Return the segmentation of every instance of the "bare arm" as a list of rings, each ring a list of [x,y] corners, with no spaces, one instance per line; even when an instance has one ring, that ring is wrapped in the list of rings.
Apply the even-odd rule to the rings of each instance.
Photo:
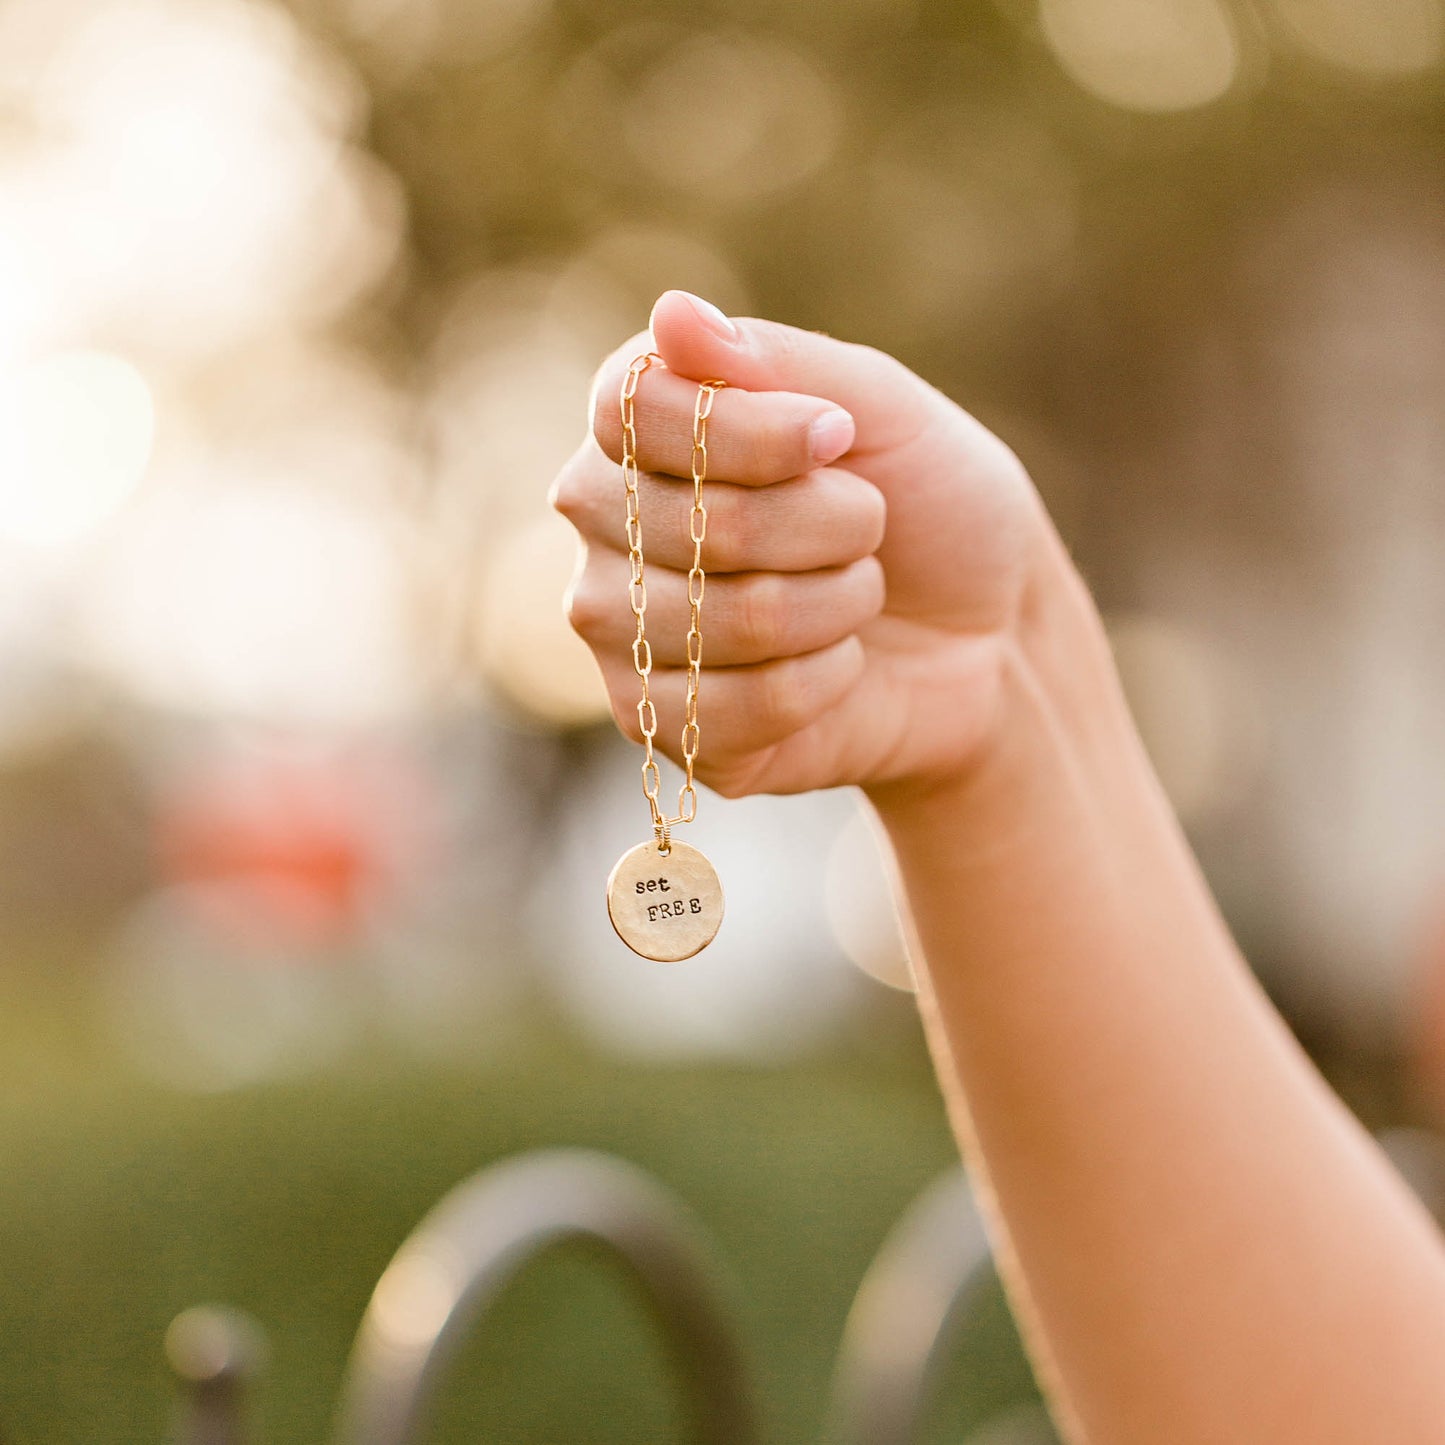
[[[1243,1442],[1434,1442],[1445,1438],[1445,1258],[1432,1225],[1378,1151],[1309,1064],[1244,966],[1216,913],[1128,720],[1094,616],[1066,560],[1056,551],[1033,642],[1026,636],[1009,664],[999,748],[969,781],[922,796],[877,797],[911,910],[930,1042],[966,1157],[987,1179],[1010,1294],[1067,1438],[1110,1445],[1239,1445]]]
[[[691,378],[720,376],[754,393],[714,409],[719,490],[724,585],[709,624],[719,640],[704,702],[712,782],[727,792],[790,791],[854,781],[865,789],[891,842],[911,923],[930,1042],[963,1151],[986,1191],[1014,1305],[1067,1438],[1098,1445],[1239,1445],[1243,1442],[1432,1442],[1445,1438],[1445,1250],[1402,1184],[1309,1065],[1238,958],[1141,750],[1088,597],[1013,456],[958,409],[877,353],[759,322],[743,322],[735,335],[672,295],[654,313],[655,340],[673,372],[638,425],[658,440],[648,465],[667,474],[690,426]],[[596,437],[559,481],[558,502],[589,541],[573,619],[595,647],[624,728],[631,705],[625,593],[610,558],[616,443],[606,405],[625,355],[600,376]],[[808,428],[838,403],[857,424],[846,455],[808,453]],[[672,484],[658,479],[650,503],[665,530]],[[792,506],[808,525],[777,529]],[[880,499],[887,525],[869,538]]]

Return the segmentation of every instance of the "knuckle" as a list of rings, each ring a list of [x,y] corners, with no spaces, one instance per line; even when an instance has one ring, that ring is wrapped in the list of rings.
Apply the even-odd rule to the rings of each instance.
[[[735,590],[733,628],[737,645],[760,658],[774,657],[782,641],[784,630],[780,580],[770,574],[758,574],[739,581]]]
[[[577,634],[590,643],[598,641],[608,634],[612,608],[594,581],[592,568],[585,566],[566,597],[565,610],[568,622]]]
[[[597,653],[596,660],[606,691],[609,709],[615,725],[623,736],[636,743],[641,743],[643,739],[636,708],[636,695],[631,685],[635,680],[629,662],[620,655]]]
[[[615,462],[620,462],[622,455],[622,422],[616,401],[620,384],[620,372],[609,359],[596,374],[591,390],[589,406],[589,424],[592,436],[605,455]]]
[[[855,574],[858,593],[862,601],[862,610],[867,617],[876,616],[883,608],[886,602],[886,580],[882,565],[876,557],[869,555],[860,559],[852,565]]]
[[[808,714],[808,700],[799,678],[797,665],[788,661],[760,670],[757,682],[759,695],[758,702],[760,714],[769,720],[773,731],[790,734],[802,726]]]
[[[585,449],[574,454],[558,472],[548,496],[551,507],[574,524],[585,510],[585,499],[587,495],[585,457]]]
[[[856,361],[871,373],[878,373],[878,380],[887,381],[910,374],[907,367],[895,357],[880,348],[864,343],[850,343],[844,343],[853,354]]]
[[[710,790],[727,799],[736,799],[748,796],[758,790],[760,763],[766,756],[768,749],[729,750],[725,745],[714,749],[714,755],[705,768],[699,767],[698,775]]]
[[[623,696],[617,686],[609,686],[609,703],[614,721],[620,732],[633,743],[641,744],[644,739],[635,705]]]
[[[770,336],[770,350],[774,360],[787,370],[800,369],[807,365],[812,350],[817,343],[817,334],[795,329],[791,327],[777,327]]]
[[[703,779],[711,790],[727,800],[734,800],[747,796],[751,790],[747,773],[738,766],[724,766],[710,767]]]
[[[593,437],[606,455],[615,462],[620,462],[622,451],[622,426],[618,400],[623,379],[633,356],[650,347],[651,337],[645,332],[633,336],[605,358],[594,374],[589,397],[589,424]]]
[[[863,528],[863,539],[866,545],[866,553],[870,556],[882,546],[886,535],[887,515],[887,503],[883,493],[879,488],[869,484],[862,510],[864,519]]]

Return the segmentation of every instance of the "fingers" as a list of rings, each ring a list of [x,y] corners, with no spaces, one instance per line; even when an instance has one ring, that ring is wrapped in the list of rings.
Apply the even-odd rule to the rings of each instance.
[[[726,389],[716,395],[707,428],[707,477],[747,485],[773,484],[838,459],[853,445],[854,425],[850,416],[828,400],[780,391]],[[638,463],[642,469],[684,477],[692,475],[694,413],[699,383],[656,365],[641,376],[635,398]],[[631,357],[625,347],[609,358],[597,375],[592,398],[592,431],[600,447],[616,463],[622,459],[622,427],[619,400],[620,385]]]
[[[943,398],[895,359],[872,349],[770,321],[746,318],[729,319],[708,303],[683,291],[669,291],[657,300],[650,322],[656,349],[676,377],[720,379],[747,391],[800,393],[828,398],[851,414],[869,449],[895,445],[918,431]]]
[[[863,646],[854,636],[820,650],[759,665],[705,670],[699,693],[699,777],[715,787],[737,763],[789,737],[835,706],[857,683],[864,669]],[[658,715],[657,748],[675,758],[678,754],[687,676],[682,669],[653,668],[649,690]],[[633,741],[642,740],[636,705],[641,690],[629,656],[607,653],[600,661],[618,727]]]
[[[710,482],[703,491],[708,517],[703,559],[708,574],[762,570],[798,573],[843,565],[876,552],[883,539],[887,511],[881,493],[870,483],[840,468],[826,468],[764,488]],[[616,550],[625,549],[625,506],[620,470],[589,442],[567,463],[553,487],[552,503],[590,543]],[[693,489],[676,478],[639,477],[639,505],[646,562],[684,571],[693,562],[689,527]]]
[[[704,669],[755,664],[817,651],[850,636],[879,614],[884,602],[883,571],[876,558],[868,557],[844,567],[798,574],[763,572],[716,575],[707,578],[701,616]],[[630,671],[636,622],[628,603],[629,560],[622,553],[592,548],[568,599],[568,616],[574,628],[598,654],[619,657]],[[684,667],[690,614],[685,573],[650,567],[646,571],[647,602],[646,633],[653,663],[663,666]]]

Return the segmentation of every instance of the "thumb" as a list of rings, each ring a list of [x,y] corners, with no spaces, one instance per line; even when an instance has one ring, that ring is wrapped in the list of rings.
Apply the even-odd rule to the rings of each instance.
[[[860,447],[871,449],[890,446],[915,434],[943,397],[897,361],[877,350],[771,321],[749,318],[730,319],[712,304],[683,290],[666,291],[654,305],[650,323],[655,347],[671,371],[695,381],[716,379],[750,391],[786,391],[824,398],[848,410],[857,422]]]

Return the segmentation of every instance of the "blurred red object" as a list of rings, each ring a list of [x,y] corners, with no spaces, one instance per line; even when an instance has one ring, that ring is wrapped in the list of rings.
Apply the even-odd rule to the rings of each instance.
[[[155,818],[156,866],[160,885],[184,888],[209,923],[230,940],[262,946],[286,945],[319,959],[364,931],[369,920],[399,904],[425,877],[436,857],[438,807],[429,777],[401,750],[374,746],[322,753],[303,750],[230,751],[205,757],[163,788]]]

